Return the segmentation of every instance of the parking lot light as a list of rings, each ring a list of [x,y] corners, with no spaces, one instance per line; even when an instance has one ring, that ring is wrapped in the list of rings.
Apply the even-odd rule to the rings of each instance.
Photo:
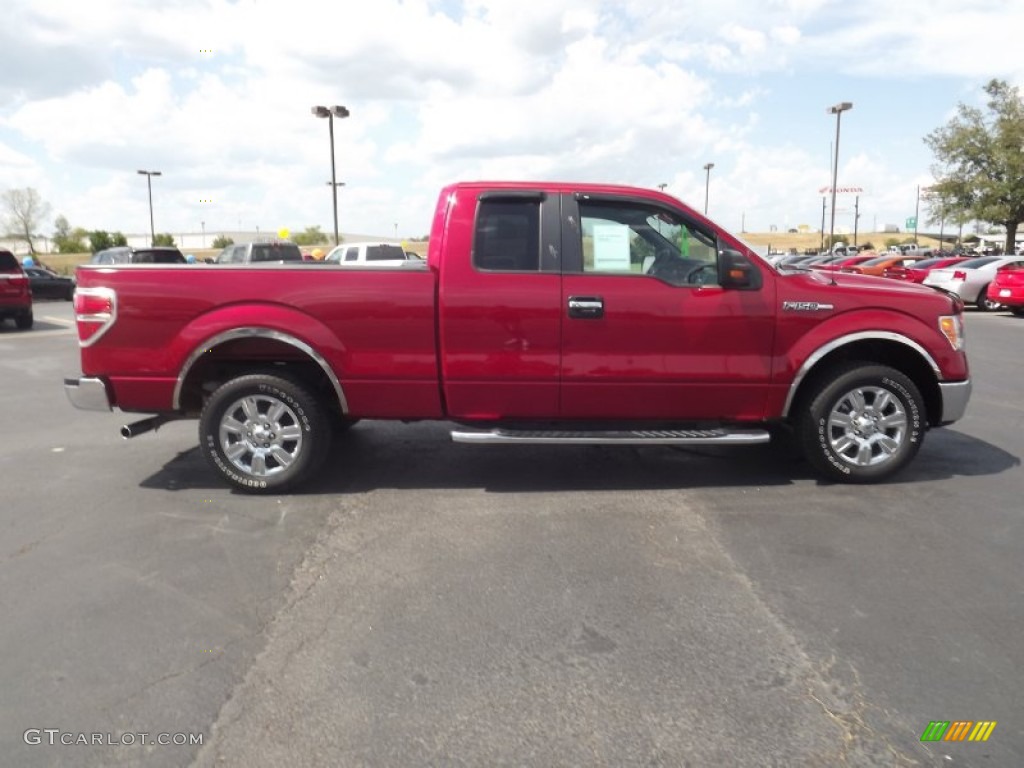
[[[137,170],[138,174],[147,176],[147,181],[150,219],[151,227],[151,245],[155,245],[155,232],[153,214],[152,192],[151,181],[152,176],[158,176],[162,175],[162,171],[157,171]]]
[[[834,234],[835,212],[838,160],[839,152],[840,122],[841,112],[852,109],[853,105],[851,102],[842,102],[829,108],[828,113],[836,115],[836,136],[833,163],[832,185],[831,204],[832,202],[831,213],[830,235],[828,246],[830,250],[834,244]]]
[[[335,165],[335,154],[333,124],[334,116],[340,119],[350,117],[350,112],[346,107],[339,105],[329,107],[317,105],[311,108],[312,114],[319,118],[327,118],[329,126],[330,149],[331,157],[331,175],[332,199],[334,226],[334,242],[336,247],[339,243],[338,215],[337,204],[337,187]]]

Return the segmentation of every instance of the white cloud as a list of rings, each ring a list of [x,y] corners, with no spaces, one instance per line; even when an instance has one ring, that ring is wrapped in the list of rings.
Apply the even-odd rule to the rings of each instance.
[[[703,200],[703,162],[713,161],[712,206],[731,225],[784,224],[813,216],[831,134],[822,110],[833,88],[859,87],[857,120],[896,85],[915,91],[946,77],[934,98],[939,111],[926,125],[892,105],[901,118],[860,129],[868,150],[842,163],[872,187],[869,204],[904,209],[907,180],[927,172],[926,161],[908,168],[909,150],[960,100],[977,98],[979,78],[1024,76],[1014,36],[1024,25],[1024,2],[913,0],[894,9],[880,0],[844,5],[815,0],[729,0],[696,6],[649,0],[554,0],[527,6],[519,0],[335,0],[186,0],[171,5],[144,0],[47,1],[8,0],[7,25],[0,32],[0,165],[7,184],[35,181],[56,209],[88,227],[141,230],[148,219],[138,167],[164,171],[153,187],[158,219],[175,231],[207,221],[210,231],[259,222],[264,228],[331,223],[327,126],[308,112],[312,104],[346,104],[353,116],[334,124],[343,228],[390,233],[396,220],[421,235],[430,221],[435,189],[456,178],[554,178],[616,181],[650,186],[667,181],[688,200]]]

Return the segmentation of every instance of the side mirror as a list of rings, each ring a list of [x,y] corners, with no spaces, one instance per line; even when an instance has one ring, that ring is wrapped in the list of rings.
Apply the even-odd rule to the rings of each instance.
[[[749,290],[759,290],[763,284],[761,272],[748,258],[738,251],[724,248],[719,254],[718,267],[718,282],[721,287],[726,289]]]

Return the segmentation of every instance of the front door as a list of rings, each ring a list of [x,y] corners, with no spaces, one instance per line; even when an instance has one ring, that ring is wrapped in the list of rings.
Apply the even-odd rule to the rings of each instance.
[[[774,322],[771,280],[751,289],[725,289],[718,285],[717,266],[720,244],[712,228],[681,211],[648,200],[582,194],[563,195],[563,236],[561,412],[564,419],[599,420],[637,419],[671,421],[762,419],[770,376]]]

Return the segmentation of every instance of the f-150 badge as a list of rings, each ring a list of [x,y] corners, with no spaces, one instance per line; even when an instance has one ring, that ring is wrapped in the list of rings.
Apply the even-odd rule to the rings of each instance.
[[[834,305],[815,302],[806,302],[784,301],[782,306],[783,311],[797,311],[806,312],[824,310],[830,310],[834,309]]]

